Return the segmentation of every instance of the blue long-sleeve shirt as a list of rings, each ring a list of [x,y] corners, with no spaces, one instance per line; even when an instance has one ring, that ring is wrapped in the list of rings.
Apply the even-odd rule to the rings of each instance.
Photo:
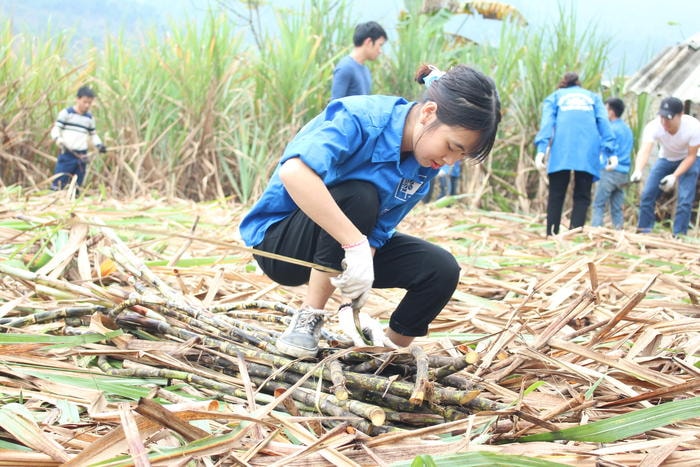
[[[365,65],[359,63],[352,58],[349,54],[341,59],[334,70],[331,91],[331,100],[353,95],[366,95],[371,93],[372,86],[370,69]]]
[[[368,236],[370,246],[381,248],[394,234],[396,226],[415,205],[429,190],[429,181],[437,175],[438,169],[420,166],[412,153],[402,160],[400,147],[406,118],[414,103],[399,97],[373,95],[369,96],[353,96],[331,101],[324,111],[304,126],[286,148],[262,196],[241,222],[240,233],[247,246],[257,246],[263,239],[268,228],[299,209],[286,190],[279,176],[280,166],[289,159],[298,157],[316,173],[328,188],[349,180],[368,181],[376,186],[379,199],[379,216],[375,226]]]
[[[614,155],[615,147],[614,139],[604,104],[598,95],[579,86],[558,89],[544,100],[540,128],[535,138],[536,151],[545,153],[551,142],[547,171],[551,173],[564,170],[586,171],[594,176],[594,182],[598,180],[601,166],[600,153],[607,157]]]

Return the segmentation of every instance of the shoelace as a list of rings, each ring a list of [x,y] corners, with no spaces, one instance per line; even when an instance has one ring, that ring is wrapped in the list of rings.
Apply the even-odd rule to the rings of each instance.
[[[313,332],[318,322],[318,321],[322,319],[322,315],[318,313],[310,311],[304,311],[299,313],[297,321],[295,324],[295,330],[302,330],[308,332]]]

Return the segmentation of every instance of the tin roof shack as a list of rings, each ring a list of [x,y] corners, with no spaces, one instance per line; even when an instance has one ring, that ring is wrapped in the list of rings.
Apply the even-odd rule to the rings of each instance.
[[[663,97],[674,96],[684,101],[687,113],[696,117],[700,117],[700,33],[697,33],[684,42],[668,47],[630,78],[626,85],[626,93],[642,94],[647,93],[653,100],[652,107],[655,108]]]

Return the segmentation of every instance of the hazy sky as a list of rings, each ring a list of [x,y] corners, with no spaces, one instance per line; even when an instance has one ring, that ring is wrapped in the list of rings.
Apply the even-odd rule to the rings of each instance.
[[[538,27],[547,25],[559,19],[559,5],[567,12],[573,11],[579,25],[578,29],[581,33],[589,26],[594,26],[600,35],[611,39],[611,49],[610,66],[613,73],[622,68],[624,56],[624,71],[631,74],[644,65],[664,49],[683,41],[700,31],[700,0],[670,0],[656,1],[634,0],[510,0],[503,2],[513,6],[521,12],[532,26]],[[403,8],[404,0],[353,0],[353,7],[358,16],[358,21],[375,20],[392,28],[396,22],[396,12]],[[499,26],[495,26],[488,31],[480,31],[491,43],[497,43]],[[281,0],[286,4],[292,4],[301,0]]]
[[[517,8],[533,27],[541,27],[559,20],[559,4],[568,12],[573,12],[579,24],[578,29],[581,33],[588,27],[595,27],[600,37],[612,39],[609,73],[616,74],[621,70],[631,75],[665,48],[681,42],[700,31],[700,0],[667,0],[657,1],[635,0],[510,0],[505,2]],[[58,29],[69,27],[79,30],[87,28],[94,34],[102,34],[104,26],[118,30],[120,21],[137,21],[145,26],[152,23],[165,27],[173,18],[186,18],[201,17],[214,0],[73,0],[67,4],[54,0],[0,0],[0,18],[15,11],[33,17],[33,27],[38,27],[37,21],[45,22],[52,16],[54,27]],[[375,20],[383,24],[392,38],[399,11],[404,8],[404,0],[347,0],[356,17],[356,22]],[[465,23],[465,35],[478,41],[497,45],[500,23],[495,21],[482,21],[477,24]],[[308,4],[305,0],[268,0],[268,4],[277,7],[293,7]],[[90,13],[97,24],[86,24],[79,14],[74,14],[76,10]],[[99,11],[107,10],[121,13],[116,17],[99,18]],[[450,28],[462,26],[463,18],[450,22]],[[59,21],[72,24],[55,24]]]

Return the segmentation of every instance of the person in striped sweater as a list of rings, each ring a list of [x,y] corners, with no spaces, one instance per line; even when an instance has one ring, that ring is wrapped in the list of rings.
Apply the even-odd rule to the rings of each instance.
[[[73,176],[76,176],[76,184],[79,188],[84,180],[87,164],[89,160],[88,151],[90,142],[101,153],[106,153],[106,148],[95,129],[95,119],[89,111],[95,99],[95,92],[88,86],[81,86],[77,92],[77,99],[75,104],[60,111],[51,131],[51,137],[60,150],[54,172],[54,176],[51,186],[51,190],[59,190],[69,185]]]

